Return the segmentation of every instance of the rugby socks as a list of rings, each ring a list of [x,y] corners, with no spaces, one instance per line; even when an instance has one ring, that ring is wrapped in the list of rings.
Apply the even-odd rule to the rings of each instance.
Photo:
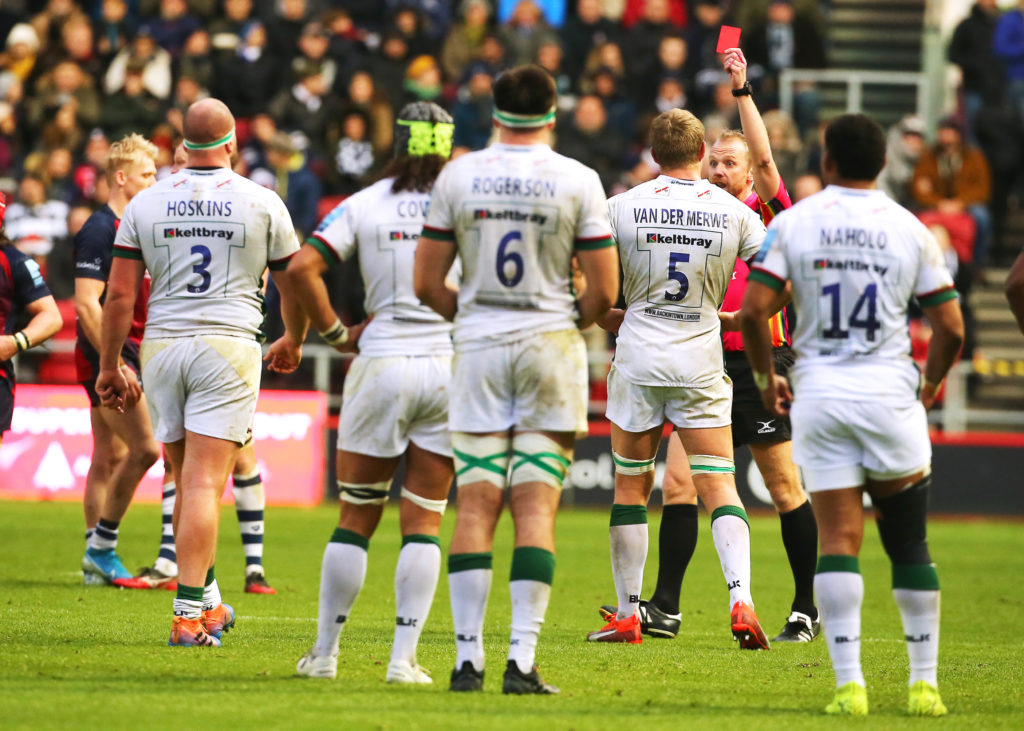
[[[721,506],[713,511],[711,525],[714,544],[719,557],[722,571],[728,586],[730,610],[739,600],[750,606],[753,606],[750,588],[750,536],[748,520],[744,508],[735,506]]]
[[[262,564],[264,533],[265,491],[258,468],[246,475],[233,474],[233,493],[241,537],[246,560],[246,575],[253,573],[263,573]]]
[[[439,539],[435,536],[415,534],[402,537],[402,546],[397,562],[395,574],[396,622],[391,660],[406,660],[414,665],[418,641],[433,602],[440,571],[441,553]]]
[[[648,550],[647,508],[642,505],[627,505],[613,504],[611,513],[609,530],[612,568],[618,604],[617,620],[622,620],[633,616],[637,613],[643,579],[643,572]]]
[[[695,550],[698,534],[697,505],[680,504],[663,506],[659,535],[659,563],[657,584],[650,602],[667,614],[679,614],[679,603],[682,583],[686,570]]]
[[[176,483],[172,481],[163,484],[162,489],[161,515],[162,521],[162,532],[159,553],[154,568],[168,576],[173,576],[177,574],[176,559],[176,551],[173,524],[173,515],[176,496]]]
[[[802,505],[791,511],[779,514],[782,538],[794,580],[794,597],[791,607],[792,611],[802,613],[813,619],[817,617],[814,601],[814,579],[817,560],[817,546],[818,538],[817,527],[810,501],[805,501]]]
[[[322,564],[319,600],[318,635],[313,650],[316,656],[333,656],[337,654],[339,637],[351,609],[364,583],[367,567],[368,539],[352,531],[336,528],[324,552]]]
[[[940,616],[940,595],[938,577],[934,565],[929,564],[909,565],[897,565],[893,564],[893,595],[900,612],[910,664],[910,685],[922,680],[937,688],[937,668]]]
[[[119,521],[109,521],[101,517],[87,542],[87,547],[93,550],[99,551],[114,550],[117,546]]]
[[[202,611],[208,611],[213,610],[222,603],[221,594],[215,576],[214,567],[211,566],[208,570],[203,591],[202,604]]]
[[[861,607],[864,594],[864,586],[857,557],[841,555],[822,555],[818,561],[814,585],[819,604],[823,629],[836,678],[837,689],[852,681],[865,686],[860,660]]]
[[[173,602],[173,612],[175,616],[180,616],[187,619],[200,619],[203,607],[204,587],[190,587],[179,583],[176,596]]]
[[[492,554],[488,552],[475,553],[450,554],[448,560],[450,602],[456,639],[456,668],[461,668],[464,662],[469,661],[478,672],[484,669],[484,654],[482,633],[487,602],[492,582]]]
[[[544,620],[549,601],[555,566],[554,553],[538,547],[524,546],[515,548],[513,552],[509,585],[512,608],[512,617],[508,660],[514,660],[521,673],[528,674],[533,670],[539,633]]]

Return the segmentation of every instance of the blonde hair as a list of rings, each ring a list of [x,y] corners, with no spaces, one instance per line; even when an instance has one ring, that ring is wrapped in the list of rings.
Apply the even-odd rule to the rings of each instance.
[[[650,143],[653,155],[661,167],[665,169],[694,166],[700,162],[700,149],[704,139],[705,131],[702,122],[689,111],[677,108],[664,112],[653,120],[650,131]]]
[[[140,163],[144,157],[148,157],[155,162],[158,154],[157,146],[142,136],[136,133],[132,133],[111,144],[105,159],[105,173],[109,184],[114,185],[116,172]]]
[[[739,130],[731,129],[727,129],[719,135],[714,145],[725,142],[736,141],[742,143],[745,153],[745,157],[749,165],[752,165],[752,158],[747,140],[743,132]]]

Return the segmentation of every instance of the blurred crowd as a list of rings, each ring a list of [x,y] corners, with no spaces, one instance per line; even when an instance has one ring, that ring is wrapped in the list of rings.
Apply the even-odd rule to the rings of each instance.
[[[720,25],[731,22],[744,28],[742,41],[762,107],[770,108],[777,97],[778,75],[785,68],[825,66],[818,2],[814,0],[564,0],[47,0],[2,0],[0,20],[0,188],[14,195],[5,221],[16,246],[38,259],[58,300],[73,294],[70,238],[107,195],[101,168],[109,143],[130,132],[140,132],[160,147],[162,172],[169,168],[184,109],[207,94],[223,99],[238,119],[239,171],[282,194],[301,235],[309,234],[326,208],[375,177],[389,158],[394,114],[408,101],[431,100],[450,110],[456,121],[456,153],[486,147],[492,133],[490,83],[505,67],[535,61],[552,73],[561,95],[555,147],[597,169],[609,193],[642,181],[656,172],[644,141],[649,121],[662,110],[683,105],[707,119],[712,130],[737,126],[736,107],[715,50]],[[815,129],[816,111],[813,95],[802,97],[796,127],[786,118],[776,127],[791,169],[799,166],[800,133]]]
[[[91,212],[107,200],[103,163],[110,142],[130,132],[141,132],[160,148],[160,176],[169,171],[185,108],[208,94],[223,99],[238,118],[239,172],[279,192],[303,237],[331,206],[378,176],[391,153],[393,118],[402,105],[415,100],[437,101],[455,116],[455,155],[486,146],[492,135],[490,87],[495,76],[508,66],[535,61],[554,75],[560,95],[554,146],[597,170],[610,195],[657,175],[644,138],[651,119],[666,108],[686,107],[705,120],[709,140],[739,123],[730,85],[715,49],[721,24],[739,25],[752,83],[780,171],[796,201],[820,189],[820,101],[813,86],[796,87],[792,116],[778,110],[779,76],[784,69],[827,67],[827,45],[822,28],[828,16],[829,0],[46,0],[2,0],[0,21],[0,189],[10,194],[6,228],[18,247],[38,260],[58,300],[73,295],[71,238]],[[1024,145],[1024,16],[1019,9],[1000,14],[995,0],[979,0],[952,38],[948,57],[964,71],[959,113],[942,121],[934,138],[922,120],[908,116],[890,131],[889,164],[880,183],[897,200],[920,213],[942,239],[965,294],[990,260],[998,257]],[[352,321],[361,315],[361,292],[354,272],[348,272],[336,305]]]

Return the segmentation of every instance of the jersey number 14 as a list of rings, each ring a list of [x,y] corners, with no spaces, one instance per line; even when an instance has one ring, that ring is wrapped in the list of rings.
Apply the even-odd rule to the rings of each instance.
[[[822,288],[822,296],[829,299],[831,321],[828,327],[821,332],[822,337],[828,339],[849,339],[851,329],[861,329],[865,331],[866,340],[873,343],[876,339],[876,333],[882,326],[877,317],[877,283],[871,283],[866,286],[856,301],[846,323],[847,329],[842,327],[841,306],[841,283],[833,283]]]

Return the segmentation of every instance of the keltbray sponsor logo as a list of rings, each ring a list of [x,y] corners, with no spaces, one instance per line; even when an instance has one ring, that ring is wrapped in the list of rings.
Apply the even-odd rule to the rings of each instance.
[[[214,238],[232,241],[235,231],[196,225],[198,226],[185,227],[177,226],[163,228],[163,235],[165,239],[174,238],[197,238],[210,239]]]
[[[650,232],[646,234],[646,242],[651,243],[677,245],[693,246],[707,249],[711,247],[713,240],[709,238],[705,238],[678,233],[660,233]]]

